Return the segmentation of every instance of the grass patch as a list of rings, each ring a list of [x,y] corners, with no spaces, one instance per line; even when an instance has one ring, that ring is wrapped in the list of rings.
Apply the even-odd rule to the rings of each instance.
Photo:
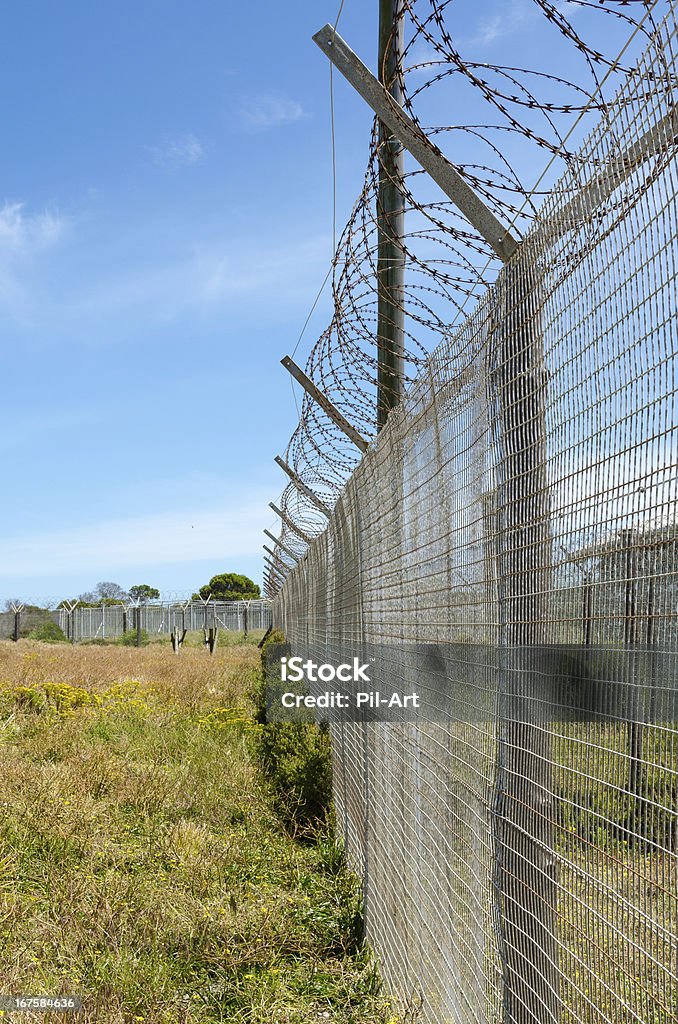
[[[360,941],[360,894],[353,878],[343,870],[341,852],[327,833],[315,844],[295,843],[272,810],[250,755],[251,737],[258,730],[249,698],[259,674],[259,653],[253,644],[234,643],[210,655],[190,646],[177,658],[167,645],[152,644],[140,650],[118,646],[56,647],[24,642],[0,645],[0,990],[6,993],[81,994],[86,1008],[79,1019],[85,1022],[171,1024],[335,1021],[345,1024],[394,1024],[401,1019],[380,990],[374,963]]]

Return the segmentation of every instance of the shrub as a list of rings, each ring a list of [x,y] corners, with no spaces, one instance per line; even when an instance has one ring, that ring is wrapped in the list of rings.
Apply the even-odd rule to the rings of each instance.
[[[28,633],[28,639],[41,641],[50,643],[67,642],[67,638],[58,624],[51,619],[46,619]]]
[[[125,632],[115,642],[123,646],[137,646],[137,629],[134,628]],[[148,633],[144,628],[140,632],[140,645],[147,645],[149,642],[149,638]]]
[[[255,705],[255,719],[260,725],[254,738],[255,753],[261,768],[272,789],[275,807],[286,825],[295,833],[313,834],[326,823],[332,814],[332,775],[330,738],[327,726],[314,723],[266,722],[266,677],[273,679],[279,657],[290,650],[283,633],[275,629],[267,638],[261,651],[262,670],[252,695]]]

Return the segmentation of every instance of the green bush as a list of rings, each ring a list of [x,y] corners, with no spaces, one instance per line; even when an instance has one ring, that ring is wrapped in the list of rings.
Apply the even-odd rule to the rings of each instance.
[[[134,628],[125,632],[115,642],[123,646],[137,646],[137,629]],[[140,645],[147,645],[149,642],[149,638],[148,633],[144,628],[140,632]]]
[[[332,778],[330,738],[327,726],[312,723],[266,722],[266,675],[271,672],[279,656],[290,651],[283,633],[275,629],[267,638],[262,648],[262,670],[252,695],[255,705],[255,719],[260,725],[254,738],[255,753],[263,772],[271,786],[276,809],[287,826],[297,834],[312,834],[325,825],[332,816]]]
[[[51,619],[46,619],[28,633],[28,639],[52,643],[63,642],[67,642],[67,638],[58,624]]]

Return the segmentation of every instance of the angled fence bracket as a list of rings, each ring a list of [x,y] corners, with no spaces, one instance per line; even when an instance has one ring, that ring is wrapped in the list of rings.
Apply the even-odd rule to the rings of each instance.
[[[457,170],[430,141],[411,118],[403,110],[331,25],[327,23],[312,39],[377,115],[381,121],[411,154],[494,250],[503,262],[507,262],[520,244],[499,221]]]
[[[274,550],[270,549],[266,544],[262,545],[264,551],[267,552],[268,560],[280,574],[281,570],[288,570],[289,567],[286,567],[280,556],[276,554]]]
[[[314,493],[314,492],[303,483],[298,476],[281,457],[276,456],[274,461],[279,465],[292,481],[300,492],[306,496],[328,519],[331,515],[331,509],[320,499]]]
[[[276,545],[297,563],[300,557],[284,544],[280,539],[275,537],[272,533],[265,529],[263,530],[264,534]]]
[[[267,545],[263,545],[263,548],[279,567],[286,572],[289,571],[290,567],[285,565],[280,556],[276,554],[274,550],[270,549]]]
[[[676,143],[678,135],[678,111],[672,110],[643,134],[640,139],[620,154],[614,157],[590,180],[581,188],[576,197],[548,218],[538,229],[538,234],[545,236],[554,235],[558,237],[585,224],[597,208],[605,202],[619,186],[638,169],[644,161],[665,152]]]
[[[285,577],[276,563],[268,555],[264,555],[264,560],[268,567],[270,576],[278,585],[282,585],[285,581]]]
[[[66,611],[67,619],[66,626],[67,624],[66,634],[67,638],[71,643],[75,643],[75,631],[74,612],[79,603],[78,599],[72,601],[68,600],[63,600],[62,605]]]
[[[274,512],[279,516],[284,524],[301,539],[306,543],[310,545],[313,539],[296,525],[289,517],[278,508],[272,501],[269,505]]]
[[[17,603],[13,601],[11,603],[11,609],[14,615],[14,626],[12,639],[16,642],[18,642],[20,635],[20,627],[21,613],[25,606],[23,602]]]
[[[270,588],[278,588],[281,586],[281,582],[275,575],[270,572],[268,564],[264,573],[264,584]]]
[[[285,356],[280,362],[309,395],[323,410],[341,431],[364,453],[368,447],[368,443],[360,434],[336,408],[333,404],[318,388],[314,383],[289,356]]]

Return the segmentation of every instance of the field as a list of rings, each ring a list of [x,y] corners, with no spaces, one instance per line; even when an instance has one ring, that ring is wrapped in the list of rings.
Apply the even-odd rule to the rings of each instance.
[[[360,897],[355,881],[343,871],[341,856],[329,832],[314,843],[295,841],[277,819],[251,753],[254,726],[249,694],[258,673],[259,653],[253,642],[221,646],[212,657],[195,645],[175,656],[167,643],[145,647],[52,645],[23,641],[0,643],[0,994],[54,995],[68,993],[82,995],[84,1008],[77,1020],[102,1024],[193,1024],[213,1022],[329,1022],[395,1024],[402,1019],[380,992],[374,962],[360,944]],[[4,1019],[35,1020],[36,1016],[14,1013]]]

